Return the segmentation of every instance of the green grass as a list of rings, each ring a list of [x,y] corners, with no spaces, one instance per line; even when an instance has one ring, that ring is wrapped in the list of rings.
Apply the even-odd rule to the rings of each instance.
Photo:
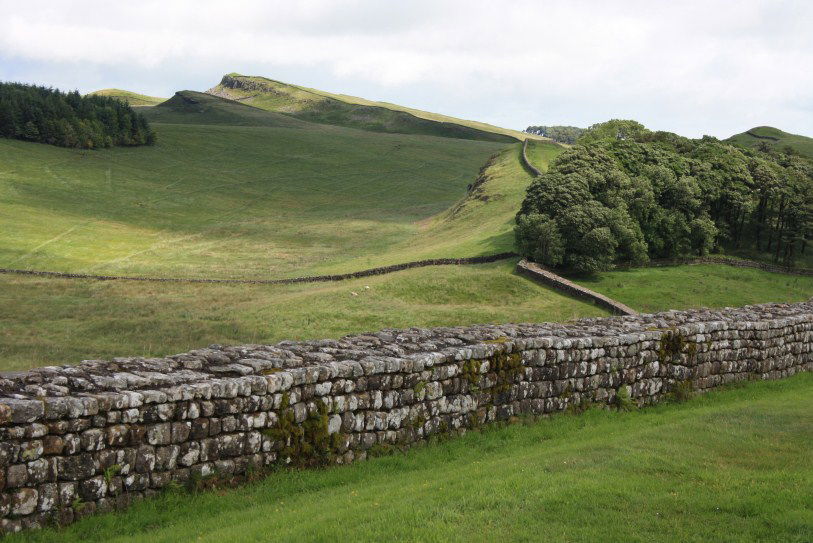
[[[0,371],[52,364],[74,364],[83,359],[146,355],[158,356],[177,353],[211,344],[270,343],[286,339],[319,339],[395,327],[458,325],[520,321],[561,321],[583,316],[605,314],[600,308],[580,302],[513,274],[514,261],[489,264],[412,269],[392,274],[342,282],[270,286],[252,285],[157,283],[47,279],[24,276],[0,275]]]
[[[146,106],[154,106],[166,100],[165,98],[154,97],[125,90],[111,88],[99,90],[89,93],[91,95],[110,96],[121,100],[128,103],[131,106],[137,107]]]
[[[146,108],[141,111],[151,123],[174,124],[191,124],[214,125],[249,126],[307,129],[319,129],[310,123],[285,115],[252,107],[240,102],[233,101],[203,93],[185,90],[177,92],[173,97],[154,107]]]
[[[374,133],[340,127],[313,124],[200,94],[186,93],[199,99],[198,104],[153,107],[149,115],[175,123],[155,123],[159,142],[153,147],[81,151],[6,139],[0,141],[0,267],[112,274],[196,277],[277,277],[307,275],[329,268],[355,271],[341,263],[366,257],[371,264],[383,261],[393,245],[421,237],[421,222],[441,212],[461,198],[484,162],[505,144],[414,135]]]
[[[775,146],[781,149],[787,146],[791,147],[802,155],[813,159],[813,138],[805,136],[787,133],[776,128],[765,126],[761,126],[733,136],[724,141],[746,147],[755,147],[762,142]]]
[[[520,164],[521,144],[516,144],[498,154],[483,173],[484,179],[475,190],[459,200],[446,210],[416,224],[417,230],[392,244],[384,254],[366,255],[321,268],[330,272],[338,272],[344,269],[362,269],[377,265],[390,264],[427,258],[458,257],[515,251],[513,228],[515,224],[514,218],[532,178]],[[548,161],[565,149],[550,144],[545,153]],[[543,169],[547,169],[547,162],[539,164]]]
[[[621,271],[603,272],[594,278],[574,278],[578,283],[622,302],[641,312],[653,312],[671,309],[683,309],[702,306],[714,308],[771,302],[795,302],[808,300],[813,294],[813,277],[774,273],[753,269],[738,268],[720,264],[643,268]]]
[[[146,110],[158,132],[159,143],[153,148],[82,152],[16,141],[0,140],[0,267],[144,276],[262,278],[341,272],[426,258],[473,256],[513,250],[513,216],[531,179],[518,163],[520,146],[412,135],[384,134],[310,123],[199,93],[183,91],[162,105]],[[328,337],[391,326],[466,324],[517,320],[544,321],[599,314],[596,308],[556,294],[512,274],[513,263],[487,266],[414,270],[383,278],[330,285],[263,286],[106,283],[3,276],[0,369],[17,369],[52,363],[74,363],[85,358],[174,353],[214,342],[230,343]],[[497,153],[475,195],[465,194],[483,164]],[[549,159],[561,149],[550,145]]]
[[[177,491],[137,504],[127,512],[85,519],[65,530],[34,532],[8,539],[29,542],[232,541],[468,541],[744,542],[767,541],[805,542],[813,540],[813,405],[813,374],[804,374],[782,381],[753,383],[707,394],[683,404],[663,405],[629,413],[593,410],[579,416],[561,415],[539,422],[469,433],[464,437],[341,468],[302,472],[278,472],[261,481],[235,490],[189,494]]]
[[[564,150],[563,146],[553,142],[529,140],[526,152],[529,162],[541,171],[545,171],[553,159]]]
[[[508,142],[530,138],[544,139],[539,136],[530,135],[516,130],[506,129],[475,121],[466,120],[383,102],[378,102],[341,94],[336,94],[286,83],[258,76],[247,76],[233,73],[227,75],[221,83],[208,91],[224,97],[243,102],[262,109],[288,114],[308,121],[354,127],[375,131],[426,134],[469,139]],[[253,88],[238,87],[225,83],[230,80],[253,86]]]
[[[514,250],[514,216],[532,179],[518,162],[521,146],[427,136],[378,133],[311,123],[203,94],[184,91],[159,106],[144,109],[158,131],[158,145],[148,148],[120,148],[102,151],[77,151],[13,140],[0,141],[0,267],[121,275],[220,278],[271,278],[343,272],[427,258],[476,256]],[[74,363],[84,358],[173,353],[211,343],[270,342],[285,338],[321,338],[391,326],[421,326],[489,322],[561,320],[597,312],[594,307],[580,304],[512,275],[512,264],[416,270],[382,278],[331,285],[261,286],[106,283],[1,276],[0,370],[55,363]],[[616,297],[635,308],[647,310],[797,299],[809,296],[809,280],[788,291],[785,276],[726,268],[726,291],[719,282],[656,270],[642,270],[643,275],[661,273],[653,288],[632,275],[616,280],[629,286]],[[553,143],[531,142],[531,159],[541,170],[564,149]],[[348,293],[369,283],[373,289],[354,298]],[[395,288],[404,280],[410,296]],[[742,280],[754,283],[749,289],[740,288]],[[478,181],[478,170],[491,159]]]

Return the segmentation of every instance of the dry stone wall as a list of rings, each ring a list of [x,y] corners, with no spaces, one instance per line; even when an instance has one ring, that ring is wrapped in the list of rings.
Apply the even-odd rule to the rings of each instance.
[[[700,257],[680,259],[666,259],[650,261],[647,265],[651,267],[671,266],[680,265],[715,264],[724,264],[732,267],[757,269],[774,273],[783,273],[792,275],[813,276],[813,269],[809,268],[793,267],[788,267],[762,262],[741,259],[725,256],[708,255],[704,257]]]
[[[541,176],[542,172],[532,164],[528,158],[527,153],[527,148],[529,144],[529,140],[527,138],[523,140],[521,155],[521,162],[523,166],[532,176],[537,177]]]
[[[622,303],[571,281],[542,267],[537,264],[522,258],[517,264],[516,268],[518,272],[534,280],[567,293],[575,297],[589,301],[617,315],[637,315],[636,311]]]
[[[81,516],[121,508],[174,483],[182,484],[215,474],[233,476],[274,464],[303,466],[354,462],[386,447],[405,447],[436,434],[461,432],[482,424],[523,415],[553,413],[589,402],[612,404],[621,390],[641,405],[656,402],[678,386],[704,390],[735,381],[778,378],[813,369],[813,302],[794,304],[772,304],[717,311],[705,310],[579,320],[568,324],[551,323],[394,330],[330,340],[225,347],[216,345],[165,358],[118,358],[108,361],[87,361],[75,366],[46,367],[0,377],[0,525],[4,531],[15,531],[52,522],[67,523]]]
[[[123,281],[156,282],[189,283],[255,284],[274,285],[319,282],[332,282],[386,274],[409,269],[432,266],[478,264],[496,262],[518,256],[511,251],[497,254],[473,257],[447,258],[428,259],[362,270],[355,272],[340,274],[313,276],[306,276],[278,279],[246,279],[184,278],[125,276],[117,276],[47,271],[0,268],[0,273],[41,277],[69,279],[88,279],[104,281],[116,280]]]

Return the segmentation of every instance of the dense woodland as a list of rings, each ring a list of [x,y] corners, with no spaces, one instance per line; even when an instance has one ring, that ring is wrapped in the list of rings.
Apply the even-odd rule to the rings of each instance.
[[[589,127],[573,148],[560,155],[545,174],[537,178],[529,188],[517,218],[516,237],[522,254],[543,264],[588,273],[612,268],[615,264],[640,265],[651,259],[696,256],[724,250],[757,254],[789,267],[803,255],[813,227],[813,163],[802,157],[777,150],[754,150],[735,147],[708,136],[692,140],[668,132],[651,132],[637,122],[616,120]]]
[[[14,83],[0,83],[0,136],[67,147],[89,149],[116,146],[150,145],[155,142],[155,134],[142,115],[135,113],[129,105],[115,98],[103,96],[82,96],[77,91],[64,93],[52,88]]]
[[[585,131],[585,129],[572,126],[530,126],[524,130],[527,133],[541,135],[549,138],[557,142],[567,144],[574,144]]]

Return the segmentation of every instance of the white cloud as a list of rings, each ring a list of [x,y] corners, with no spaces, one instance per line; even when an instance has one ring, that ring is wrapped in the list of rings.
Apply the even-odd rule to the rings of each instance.
[[[664,0],[442,1],[383,2],[374,0],[336,1],[143,1],[137,5],[95,1],[52,2],[0,0],[0,78],[36,78],[36,82],[91,90],[96,86],[118,86],[165,95],[181,88],[207,89],[226,71],[250,72],[312,86],[412,105],[516,127],[539,123],[589,124],[612,117],[634,117],[655,128],[674,130],[691,136],[708,132],[722,137],[757,124],[773,124],[792,131],[808,132],[813,123],[813,32],[813,3],[805,1],[719,0],[668,2]]]

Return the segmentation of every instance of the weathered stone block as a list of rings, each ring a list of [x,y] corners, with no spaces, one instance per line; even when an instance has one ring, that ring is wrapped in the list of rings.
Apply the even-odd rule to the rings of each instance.
[[[129,430],[127,425],[115,424],[105,428],[105,434],[104,438],[107,446],[115,448],[126,446],[128,444]]]
[[[31,423],[43,417],[45,411],[43,402],[39,400],[28,400],[9,398],[0,398],[0,404],[5,407],[0,409],[0,421],[4,420],[8,423],[20,424]]]
[[[24,486],[28,483],[28,467],[24,464],[16,464],[8,467],[6,471],[6,487],[11,488],[16,488]]]
[[[147,428],[146,441],[151,445],[166,445],[172,443],[171,435],[172,435],[170,423],[158,423],[160,424],[149,425]]]
[[[148,445],[144,445],[137,447],[134,465],[135,471],[140,474],[151,472],[155,466],[155,447]]]
[[[23,488],[13,492],[11,500],[11,514],[19,516],[23,516],[31,514],[36,510],[38,503],[38,491],[32,488]]]

